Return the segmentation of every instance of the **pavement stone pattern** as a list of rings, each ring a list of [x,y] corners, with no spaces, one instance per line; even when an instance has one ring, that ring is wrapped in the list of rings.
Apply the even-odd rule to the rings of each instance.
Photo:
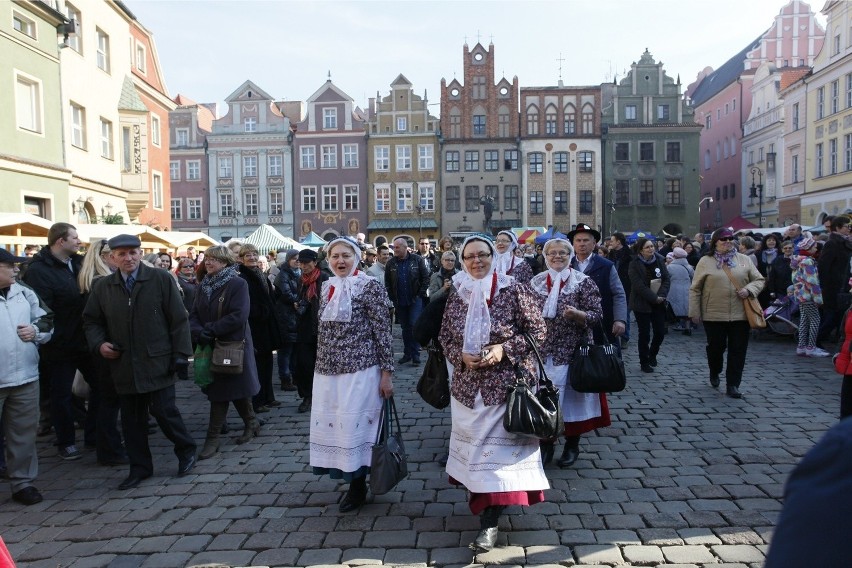
[[[156,475],[132,491],[115,489],[127,473],[126,467],[99,467],[92,449],[76,462],[62,462],[47,437],[39,439],[40,472],[36,485],[44,495],[44,502],[27,508],[12,501],[7,484],[0,492],[0,533],[20,568],[108,567],[113,568],[372,566],[455,568],[498,564],[502,566],[578,567],[609,565],[678,568],[756,568],[762,565],[780,509],[785,479],[798,461],[838,418],[840,380],[828,359],[796,358],[793,340],[762,332],[750,342],[740,401],[709,387],[702,331],[688,337],[673,331],[666,336],[655,373],[641,373],[634,340],[625,347],[628,388],[609,397],[613,426],[583,437],[579,461],[564,471],[552,464],[545,468],[552,485],[544,503],[527,508],[511,507],[501,519],[498,548],[477,556],[466,547],[478,532],[478,519],[470,514],[464,490],[451,486],[438,460],[445,453],[451,414],[428,407],[414,390],[422,368],[404,364],[396,373],[395,387],[411,474],[392,492],[375,498],[357,513],[339,514],[337,506],[345,488],[340,482],[313,475],[308,463],[309,414],[298,414],[295,393],[275,391],[283,405],[261,416],[265,422],[260,437],[240,447],[232,443],[243,427],[233,408],[228,416],[231,433],[223,437],[222,451],[182,478],[175,478],[177,463],[168,441],[159,433],[150,437]],[[177,383],[178,404],[189,429],[201,444],[206,430],[209,403],[192,381]],[[394,327],[396,353],[402,354],[399,327]]]

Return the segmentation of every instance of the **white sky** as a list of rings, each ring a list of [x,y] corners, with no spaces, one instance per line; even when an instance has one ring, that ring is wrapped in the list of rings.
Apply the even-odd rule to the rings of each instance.
[[[693,0],[429,1],[183,0],[123,0],[142,24],[153,32],[170,97],[182,94],[198,102],[222,102],[248,78],[276,99],[305,100],[324,83],[330,70],[332,80],[364,109],[370,96],[387,96],[390,84],[400,72],[413,83],[416,94],[427,90],[434,115],[438,113],[440,78],[463,80],[462,54],[465,37],[469,45],[495,43],[495,78],[518,76],[521,87],[557,85],[561,53],[562,79],[566,85],[595,85],[611,80],[614,72],[620,79],[647,47],[656,60],[664,62],[667,75],[680,78],[685,88],[705,66],[717,68],[767,29],[787,0]],[[825,2],[812,0],[811,10],[819,11]],[[824,27],[826,19],[818,13],[818,20]]]

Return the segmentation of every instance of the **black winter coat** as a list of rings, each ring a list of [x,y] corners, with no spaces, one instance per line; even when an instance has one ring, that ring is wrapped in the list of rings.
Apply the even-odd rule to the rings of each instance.
[[[820,254],[817,264],[818,271],[825,309],[832,310],[838,309],[838,294],[848,292],[849,288],[848,284],[850,273],[850,257],[852,257],[852,241],[837,233],[831,233]]]
[[[278,295],[275,301],[275,311],[282,337],[283,342],[296,342],[297,315],[295,305],[298,301],[299,297],[300,279],[296,274],[294,270],[288,266],[282,266],[280,269],[276,279],[276,287],[278,291]]]
[[[276,315],[274,298],[275,290],[265,275],[251,268],[240,265],[239,270],[240,276],[247,282],[250,302],[250,309],[248,321],[254,343],[254,348],[258,353],[271,352],[279,348],[283,345]]]
[[[635,312],[650,313],[653,308],[658,308],[664,305],[655,303],[658,297],[667,297],[670,286],[670,277],[666,267],[664,258],[660,253],[655,253],[656,264],[646,265],[639,256],[633,259],[629,267],[629,275],[631,283],[631,291],[629,297],[629,307]],[[650,281],[656,278],[661,279],[661,286],[655,294],[650,288]]]
[[[396,307],[398,303],[397,291],[398,281],[398,274],[400,263],[410,260],[407,264],[409,272],[408,278],[410,297],[412,301],[417,297],[423,298],[425,302],[428,301],[427,292],[431,276],[431,272],[427,265],[426,261],[418,255],[409,253],[407,259],[400,260],[394,256],[387,261],[385,271],[385,284],[389,297]]]
[[[321,270],[319,276],[314,284],[315,288],[315,296],[310,300],[307,299],[308,288],[300,281],[299,288],[299,303],[308,303],[302,313],[298,314],[296,334],[298,343],[302,343],[317,344],[318,340],[319,310],[322,285],[330,277]]]

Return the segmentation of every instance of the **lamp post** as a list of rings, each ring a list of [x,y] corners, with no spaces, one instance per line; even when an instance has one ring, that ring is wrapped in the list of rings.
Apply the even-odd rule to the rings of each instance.
[[[751,168],[752,182],[750,189],[750,198],[757,197],[759,202],[759,228],[763,228],[762,209],[763,189],[764,189],[762,177],[763,177],[763,171],[757,167]],[[757,183],[755,183],[755,175],[759,176],[758,177]]]
[[[700,216],[701,210],[701,205],[705,202],[713,203],[713,198],[709,196],[706,196],[699,201],[698,206],[698,212]]]
[[[422,236],[422,217],[425,207],[425,200],[421,195],[420,201],[414,208],[418,216],[419,224],[418,243]]]
[[[234,209],[233,215],[234,219],[235,227],[235,238],[239,240],[239,216],[242,215],[242,212],[238,210]]]

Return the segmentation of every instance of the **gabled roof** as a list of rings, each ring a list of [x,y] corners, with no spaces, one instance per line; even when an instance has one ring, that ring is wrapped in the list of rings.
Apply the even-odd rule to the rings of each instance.
[[[787,69],[782,72],[779,89],[782,91],[797,81],[811,72],[811,68],[807,67],[800,67],[802,68]]]
[[[391,83],[391,87],[411,87],[412,83],[402,74],[399,74],[395,80]]]
[[[692,95],[693,106],[699,106],[721,91],[726,87],[737,80],[744,71],[744,63],[747,53],[759,47],[761,41],[765,32],[764,32],[753,41],[726,62],[718,69],[703,79]]]
[[[338,97],[334,100],[343,101],[347,101],[354,102],[354,99],[347,94],[335,85],[333,83],[329,78],[324,84],[307,99],[307,103],[316,102],[326,91],[331,91]]]
[[[125,76],[118,104],[118,110],[141,112],[148,112],[147,108],[139,96],[133,81],[129,76]]]
[[[260,88],[250,80],[246,80],[243,84],[228,96],[224,101],[229,102],[239,99],[245,91],[250,89],[253,93],[252,99],[265,100],[274,100],[272,96],[271,96]]]

